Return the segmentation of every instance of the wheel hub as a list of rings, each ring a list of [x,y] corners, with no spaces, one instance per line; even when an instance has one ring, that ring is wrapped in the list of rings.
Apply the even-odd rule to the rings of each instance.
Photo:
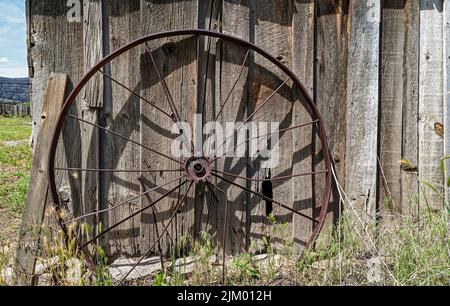
[[[190,181],[199,182],[205,182],[207,178],[211,175],[211,162],[205,157],[192,157],[186,161],[185,165],[185,169],[187,177]]]

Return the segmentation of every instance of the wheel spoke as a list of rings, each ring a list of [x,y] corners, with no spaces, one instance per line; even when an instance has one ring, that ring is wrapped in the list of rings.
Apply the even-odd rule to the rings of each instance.
[[[122,83],[116,80],[104,72],[100,69],[99,72],[104,75],[104,76],[120,86],[128,91],[132,94],[140,99],[150,105],[154,108],[161,112],[168,117],[173,121],[176,122],[175,118],[169,114],[165,111],[160,108],[153,103],[143,97]]]
[[[295,177],[310,176],[310,175],[325,174],[329,172],[327,171],[321,171],[305,173],[297,174],[286,176],[282,176],[276,177],[269,179],[264,179],[250,178],[241,176],[226,172],[216,170],[212,169],[211,171],[227,176],[236,178],[249,181],[253,181],[257,182],[271,180],[269,181],[287,180]]]
[[[319,120],[315,120],[308,123],[299,125],[284,129],[279,130],[271,133],[260,135],[256,137],[250,138],[240,143],[224,153],[220,156],[212,160],[212,162],[214,162],[221,158],[226,157],[226,156],[229,152],[233,151],[239,147],[239,146],[243,145],[252,140],[258,139],[263,137],[270,136],[277,133],[283,133],[287,131],[296,129],[311,125],[315,123],[319,122]]]
[[[142,175],[139,179],[144,189],[146,188],[145,183],[143,180],[143,179]],[[143,160],[147,168],[147,169],[151,169],[151,167],[147,162],[145,159]],[[146,197],[148,199],[149,203],[154,202],[151,199],[149,194],[147,194]],[[155,212],[155,213],[159,213],[158,212],[154,205],[151,210]],[[171,237],[169,233],[169,237],[172,243],[173,243],[172,237]],[[161,221],[161,223],[164,227],[165,225],[164,221]],[[183,171],[185,171],[184,169]]]
[[[180,169],[176,170],[176,169],[171,170],[163,169],[159,170],[139,169],[134,170],[124,169],[99,169],[79,168],[54,168],[54,170],[61,171],[75,171],[84,172],[96,172],[117,173],[156,173],[177,172],[181,172],[185,171],[184,169]]]
[[[222,105],[222,103],[221,102],[221,107],[214,121],[216,123],[223,111],[225,106],[231,97],[232,94],[238,83],[241,78],[244,71],[245,65],[248,59],[250,51],[250,49],[248,49],[246,54],[244,58],[244,60],[241,66],[240,65],[240,70],[238,76],[233,84],[231,89]]]
[[[152,213],[152,215],[154,223],[155,232],[157,236],[159,236],[159,232],[156,214],[157,212],[154,205],[151,207]],[[160,243],[158,240],[158,250],[160,254],[160,258],[161,266],[163,272],[165,271],[164,264],[162,248]],[[146,187],[143,181],[143,179],[144,178],[140,177],[139,180],[143,189],[147,188]],[[148,203],[153,203],[153,201],[151,199],[149,194],[144,195],[146,196]],[[163,222],[162,224],[164,226],[165,226]]]
[[[95,237],[89,241],[84,244],[83,247],[84,248],[94,241],[103,236],[115,228],[129,220],[148,209],[155,205],[161,201],[179,188],[187,183],[187,179],[185,181],[169,191],[152,203],[132,214],[107,229],[103,232],[99,234]]]
[[[129,199],[119,204],[113,206],[109,208],[90,213],[82,215],[69,221],[65,222],[65,224],[71,223],[87,218],[87,217],[97,215],[114,210],[122,206],[132,202],[137,199],[150,193],[158,189],[166,186],[185,177],[185,175],[183,175],[171,181],[155,187]]]
[[[168,102],[171,109],[176,123],[180,123],[181,122],[181,118],[174,102],[174,101],[167,84],[161,73],[158,68],[156,61],[150,48],[147,42],[145,42],[145,52],[147,53],[151,60],[153,66],[156,72],[158,78],[162,86]],[[191,148],[190,148],[193,153],[195,149],[195,148],[193,143],[188,141],[188,140],[183,132],[182,136],[186,142],[186,144],[190,144]],[[178,129],[181,130],[181,127]]]
[[[121,280],[119,284],[119,286],[123,284],[123,283],[126,279],[146,257],[148,257],[155,246],[159,243],[163,236],[166,232],[178,213],[179,208],[180,209],[188,195],[189,192],[193,184],[193,182],[192,181],[189,187],[181,200],[174,211],[168,223],[164,228],[160,235],[158,235],[157,239],[144,255],[140,258],[138,262],[135,264],[133,266]]]
[[[196,95],[197,100],[196,102],[196,106],[197,114],[201,109],[202,117],[202,121],[203,121],[204,117],[203,118],[204,112],[204,103],[200,104],[201,90],[200,86],[201,82],[200,59],[200,35],[196,35],[196,67],[197,71],[196,90]],[[195,144],[200,145],[200,147],[201,156],[203,156],[203,135],[201,135],[200,139],[196,139],[197,143]],[[203,129],[203,126],[200,126],[201,127],[196,126],[196,129],[201,128],[199,129]],[[206,82],[204,82],[204,89],[206,89]],[[198,131],[194,130],[194,135],[196,135]],[[206,80],[207,75],[204,79]]]
[[[284,208],[309,220],[315,223],[319,223],[316,220],[302,213],[301,213],[286,205],[268,197],[262,194],[256,192],[246,187],[233,182],[229,180],[214,173],[212,173],[212,175],[232,185],[241,189],[257,196],[263,199],[264,200],[280,206]]]
[[[97,124],[87,121],[76,116],[70,114],[66,114],[66,116],[70,117],[79,121],[95,127],[102,130],[112,134],[118,137],[137,145],[150,151],[161,156],[171,160],[179,164],[183,165],[183,163],[174,158],[159,152],[151,148],[131,139],[111,130],[103,127]]]
[[[291,77],[289,77],[270,95],[266,99],[240,126],[236,129],[234,130],[233,134],[228,137],[227,138],[222,145],[215,149],[212,155],[210,156],[214,156],[220,148],[221,149],[228,141],[228,140],[235,136],[238,131],[255,116],[258,111],[262,109],[275,95],[290,79],[291,81]]]
[[[163,87],[164,91],[170,107],[173,113],[173,116],[178,123],[181,119],[176,107],[174,101],[167,85],[159,70],[155,59],[149,47],[147,41],[145,44],[145,51],[149,56],[151,60],[153,66],[156,72],[158,78]]]
[[[208,180],[207,183],[207,187],[209,191],[210,191],[214,198],[217,204],[219,201],[217,197],[212,189],[211,185],[212,187],[212,185]]]

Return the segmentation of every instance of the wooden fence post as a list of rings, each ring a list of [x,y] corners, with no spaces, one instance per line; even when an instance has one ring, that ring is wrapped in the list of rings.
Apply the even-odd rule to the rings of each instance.
[[[34,270],[39,250],[40,239],[39,239],[41,227],[44,217],[45,208],[52,200],[49,192],[47,166],[48,162],[49,149],[52,141],[52,136],[56,126],[59,114],[65,98],[68,76],[64,74],[51,73],[44,98],[43,111],[41,117],[41,128],[35,144],[35,151],[33,159],[33,167],[31,172],[30,183],[20,233],[15,266],[15,283],[23,285],[32,285],[34,281]]]

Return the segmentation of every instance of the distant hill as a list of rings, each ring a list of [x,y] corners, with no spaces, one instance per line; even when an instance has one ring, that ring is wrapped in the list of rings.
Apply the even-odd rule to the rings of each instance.
[[[0,77],[0,103],[15,103],[19,102],[22,103],[30,101],[30,80],[27,78],[8,78]]]

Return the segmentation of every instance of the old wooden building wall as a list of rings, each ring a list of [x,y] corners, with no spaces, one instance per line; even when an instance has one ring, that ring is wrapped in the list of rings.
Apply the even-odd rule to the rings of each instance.
[[[279,58],[295,72],[313,97],[326,122],[331,154],[338,179],[353,207],[363,216],[375,219],[377,213],[392,209],[414,214],[427,200],[436,210],[441,208],[444,200],[425,185],[419,183],[418,177],[434,184],[444,184],[439,160],[444,154],[444,138],[435,127],[445,126],[444,101],[448,91],[448,84],[444,92],[448,59],[448,23],[443,0],[148,0],[84,0],[82,20],[69,22],[66,14],[78,1],[51,1],[28,0],[29,52],[34,122],[37,133],[46,83],[50,72],[63,72],[69,74],[72,84],[76,84],[87,70],[103,56],[138,37],[165,30],[203,28],[234,35],[255,43]],[[146,138],[146,125],[135,124],[146,110],[133,96],[123,102],[124,91],[99,77],[94,86],[88,87],[72,111],[84,119],[102,123],[133,139],[145,141],[156,147],[159,141]],[[92,167],[142,167],[149,163],[133,144],[127,144],[81,124],[66,137],[79,142],[79,151],[89,152],[89,159],[67,161],[73,165]],[[76,200],[81,211],[96,202],[96,195],[118,202],[140,190],[139,180],[126,174],[113,177],[104,175],[100,190],[89,190],[99,178],[86,174],[67,182],[85,197]],[[109,71],[137,92],[147,93],[152,82],[150,70],[148,80],[140,82],[141,67],[146,59],[136,50],[113,62]],[[123,225],[118,233],[120,248],[134,254],[156,235],[146,214]],[[238,250],[248,243],[249,231],[258,234],[252,227],[252,220],[260,213],[258,203],[254,203],[252,210],[244,211],[234,203],[231,225],[235,230],[228,247]],[[220,227],[222,213],[217,211],[211,225],[195,224],[194,209],[187,208],[181,218],[186,226],[178,225],[175,231],[196,233],[205,226]],[[212,61],[197,63],[204,73],[216,71],[215,57],[219,52],[214,44],[204,46]],[[182,64],[187,69],[196,70],[193,54],[183,52],[178,62],[168,63],[167,70]],[[134,211],[135,207],[125,206],[104,222],[109,223]],[[216,96],[215,84],[205,77],[205,96]],[[235,66],[226,64],[221,67],[222,77],[235,74]],[[293,152],[308,144],[294,136],[291,146]],[[183,82],[185,77],[174,70],[167,82]],[[294,224],[293,231],[305,235],[311,228],[301,228]],[[187,85],[181,90],[184,95],[197,94]],[[299,193],[295,201],[308,200],[311,195]],[[159,184],[160,179],[147,177],[147,184]],[[222,48],[223,57],[233,57],[232,51]],[[245,201],[231,191],[229,195],[236,202]],[[339,200],[334,194],[332,207],[336,210]],[[184,116],[194,111],[181,105]],[[157,117],[149,117],[145,120],[159,122]],[[155,91],[154,95],[163,97],[164,93]],[[192,207],[204,204],[191,202]],[[156,53],[163,60],[164,54]]]

